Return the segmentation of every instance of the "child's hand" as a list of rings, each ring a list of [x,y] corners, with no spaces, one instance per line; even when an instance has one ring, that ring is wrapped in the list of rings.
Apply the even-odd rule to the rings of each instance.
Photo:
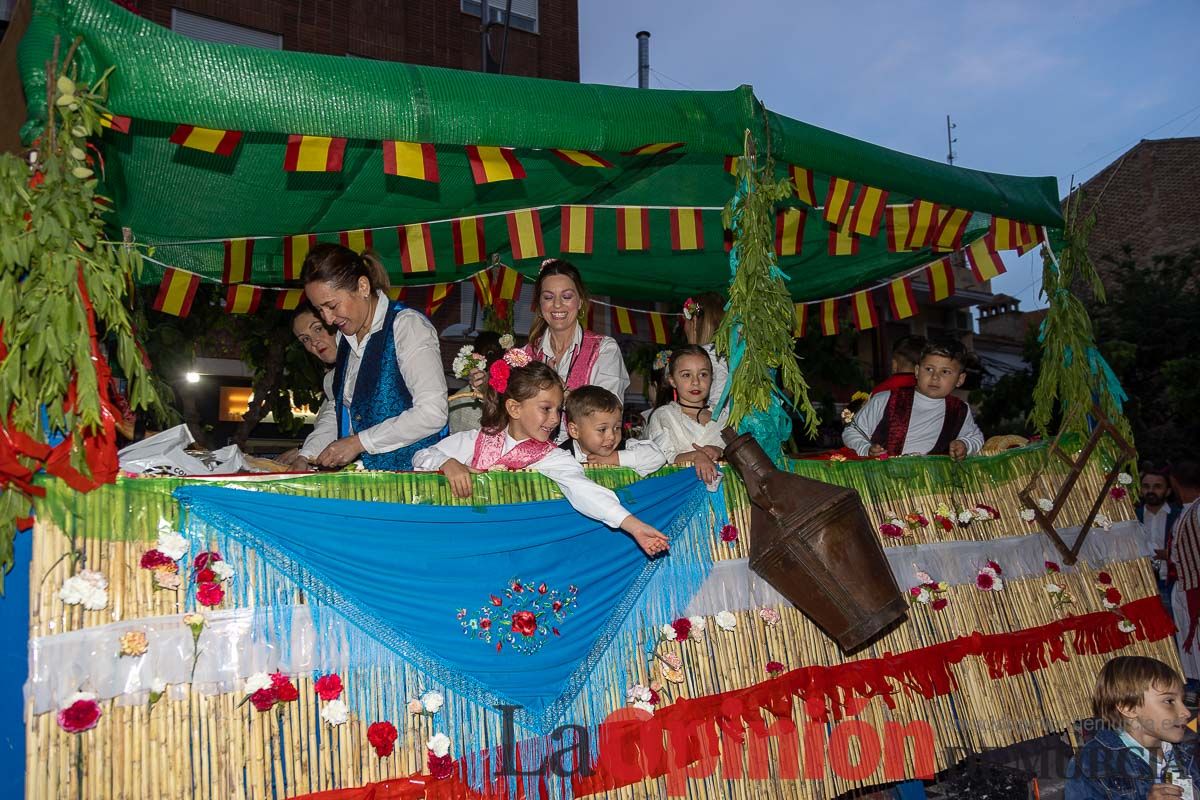
[[[665,535],[653,527],[631,515],[622,522],[621,528],[630,534],[647,555],[652,557],[668,551],[669,543]]]
[[[716,466],[713,460],[703,450],[699,450],[694,453],[694,464],[697,475],[701,481],[707,484],[711,483],[717,479],[718,474]]]
[[[692,445],[695,450],[705,454],[715,462],[723,457],[723,452],[722,448],[710,445],[699,445],[693,441]]]
[[[1182,797],[1182,788],[1177,785],[1161,783],[1153,784],[1147,796],[1147,800],[1171,800]]]
[[[872,457],[880,455],[886,452],[885,448],[883,446],[876,444],[872,444],[869,448],[867,453],[868,457]]]
[[[483,370],[478,369],[474,369],[469,374],[467,379],[470,386],[474,391],[481,391],[484,386],[488,381],[488,373]]]
[[[957,461],[963,460],[967,454],[967,448],[965,443],[961,440],[956,439],[951,442],[948,447],[948,451],[951,458]]]
[[[615,451],[607,456],[601,456],[593,454],[588,455],[587,464],[592,465],[601,465],[620,466],[619,454]]]
[[[450,483],[453,494],[457,497],[462,498],[471,497],[473,490],[473,484],[472,475],[482,471],[468,467],[455,459],[449,459],[442,465],[441,470]]]

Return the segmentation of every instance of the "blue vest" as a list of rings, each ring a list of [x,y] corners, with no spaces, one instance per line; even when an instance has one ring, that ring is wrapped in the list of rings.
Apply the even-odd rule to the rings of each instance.
[[[369,340],[362,356],[351,402],[347,409],[343,400],[346,367],[351,349],[348,339],[343,337],[338,349],[334,380],[334,397],[338,403],[338,437],[350,436],[351,431],[361,431],[402,414],[413,406],[412,396],[397,365],[393,329],[396,314],[408,308],[402,303],[395,302],[387,307],[383,328]],[[364,452],[361,457],[366,468],[374,470],[412,470],[412,455],[419,450],[433,445],[439,440],[435,434],[390,452],[374,454]]]

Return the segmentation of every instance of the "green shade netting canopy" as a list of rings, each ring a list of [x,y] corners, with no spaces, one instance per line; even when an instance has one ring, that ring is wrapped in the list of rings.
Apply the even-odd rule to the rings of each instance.
[[[743,153],[744,132],[749,129],[761,154],[769,150],[781,178],[792,164],[812,170],[818,206],[833,176],[889,191],[889,205],[924,200],[972,212],[963,244],[986,233],[992,216],[1054,228],[1063,227],[1055,179],[1014,177],[958,168],[902,154],[768,112],[745,85],[726,92],[647,90],[580,84],[194,41],[161,28],[106,0],[38,0],[18,54],[31,120],[25,132],[31,138],[46,120],[44,70],[58,36],[63,50],[79,36],[80,79],[88,80],[113,65],[108,105],[112,113],[131,118],[129,133],[108,132],[104,137],[105,191],[114,199],[113,231],[128,228],[137,242],[155,246],[155,260],[221,281],[225,239],[256,237],[250,283],[267,287],[284,283],[282,237],[307,233],[334,242],[341,231],[373,228],[373,243],[397,283],[425,284],[464,280],[486,264],[456,264],[451,219],[484,214],[484,247],[527,275],[535,275],[540,258],[513,261],[504,211],[539,208],[546,256],[560,255],[561,205],[595,205],[592,253],[566,255],[581,268],[593,292],[634,299],[666,300],[727,287],[730,276],[720,212],[736,188],[724,158]],[[797,302],[820,299],[902,274],[940,257],[927,249],[890,253],[884,228],[873,238],[860,237],[856,255],[829,255],[829,225],[809,208],[800,254],[779,260]],[[289,133],[347,138],[343,166],[339,172],[286,172],[284,161]],[[435,183],[384,174],[383,140],[434,143],[440,180]],[[528,174],[522,179],[475,185],[465,145],[510,146]],[[396,226],[430,222],[435,272],[403,275]],[[244,132],[230,157],[182,147],[168,141],[179,124]],[[671,207],[702,207],[704,249],[675,252],[671,245]],[[618,250],[617,206],[649,207],[649,249],[641,251]],[[552,152],[553,148],[593,151],[614,164],[606,169],[575,166]],[[625,155],[646,144],[679,142],[683,146],[658,155]],[[158,284],[163,270],[153,264],[141,274],[143,283]]]

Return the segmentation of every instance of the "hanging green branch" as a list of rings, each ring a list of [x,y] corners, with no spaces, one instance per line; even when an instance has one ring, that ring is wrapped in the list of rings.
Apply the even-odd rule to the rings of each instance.
[[[716,351],[729,361],[732,376],[729,390],[730,424],[742,430],[744,420],[751,415],[762,415],[781,402],[776,382],[777,372],[790,401],[804,417],[806,434],[815,438],[818,419],[808,395],[809,388],[794,356],[795,339],[793,333],[794,305],[782,271],[777,266],[773,247],[776,205],[792,195],[791,186],[787,179],[776,180],[770,153],[757,165],[753,141],[747,131],[744,157],[738,160],[738,189],[723,213],[723,222],[735,233],[730,258],[732,275],[727,312],[715,336]]]

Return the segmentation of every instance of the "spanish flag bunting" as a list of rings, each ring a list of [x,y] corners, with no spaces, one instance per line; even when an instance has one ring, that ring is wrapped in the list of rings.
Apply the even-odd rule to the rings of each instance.
[[[789,165],[789,172],[797,197],[806,204],[813,207],[817,206],[813,184],[812,170],[794,165]]]
[[[860,331],[871,329],[878,325],[877,311],[870,290],[864,290],[854,294],[851,299],[852,311],[856,327]]]
[[[652,339],[656,344],[665,345],[669,343],[669,334],[668,329],[664,315],[658,312],[649,312],[648,316],[650,325]]]
[[[613,164],[600,156],[590,151],[562,149],[553,149],[550,151],[566,162],[576,166],[594,168],[611,168]]]
[[[939,206],[935,203],[918,199],[913,201],[910,214],[910,233],[905,250],[914,250],[929,246],[939,220]]]
[[[823,215],[826,221],[837,227],[842,227],[853,202],[856,184],[849,180],[833,176],[830,181],[825,201]]]
[[[636,330],[634,320],[630,310],[619,306],[612,307],[613,315],[613,320],[615,332],[630,336],[636,335]]]
[[[911,249],[908,244],[911,231],[912,207],[908,205],[895,205],[886,207],[886,219],[885,226],[887,230],[888,248],[889,252],[904,252]]]
[[[656,155],[683,147],[683,142],[668,142],[666,143],[652,143],[643,145],[621,154],[629,156]]]
[[[383,140],[384,174],[431,182],[439,182],[437,159],[434,145],[430,143],[420,143],[389,140]]]
[[[523,280],[522,274],[516,270],[501,264],[493,285],[493,296],[498,300],[511,301],[519,296]]]
[[[820,325],[823,336],[837,335],[838,330],[838,299],[827,299],[820,302]]]
[[[477,185],[501,181],[525,179],[526,175],[525,169],[515,156],[513,148],[505,147],[468,145],[466,148],[474,180]]]
[[[284,237],[283,243],[284,255],[284,280],[291,281],[299,279],[305,258],[310,249],[316,244],[316,234],[304,234]]]
[[[703,226],[700,208],[671,208],[670,213],[671,235],[671,246],[673,251],[704,250]]]
[[[372,231],[368,229],[355,229],[357,230],[343,231],[339,233],[339,240],[342,245],[360,254],[373,247],[373,238]]]
[[[346,144],[346,138],[290,134],[288,140],[285,157],[284,170],[291,172],[341,172],[343,165],[343,157]]]
[[[256,311],[261,300],[263,290],[259,287],[246,284],[239,284],[228,287],[225,302],[225,312],[232,314],[251,314]]]
[[[889,283],[887,291],[892,317],[896,320],[902,320],[913,316],[917,313],[918,309],[910,278],[904,276]]]
[[[510,212],[506,215],[512,253],[515,260],[544,257],[545,252],[539,211],[532,209]]]
[[[244,134],[240,131],[226,131],[188,125],[178,125],[169,140],[173,144],[226,157],[232,154]]]
[[[399,286],[392,286],[387,289],[386,292],[389,298],[393,301],[402,301],[406,299],[408,287],[401,285]]]
[[[992,217],[989,233],[993,240],[996,251],[1015,249],[1020,245],[1020,224],[1013,220],[1000,217]]]
[[[930,264],[926,267],[926,276],[929,287],[930,300],[935,303],[949,298],[955,291],[955,281],[949,257],[945,257]]]
[[[808,304],[804,303],[794,303],[794,319],[793,336],[797,338],[803,338],[806,334],[808,318]]]
[[[945,216],[940,221],[933,238],[933,250],[945,252],[960,249],[962,245],[962,237],[972,213],[964,209],[951,208],[946,210]]]
[[[131,122],[131,118],[126,116],[122,116],[109,113],[102,113],[100,120],[101,126],[125,134],[129,133]]]
[[[296,309],[299,305],[304,296],[304,289],[289,288],[276,291],[276,297],[275,304],[278,309],[288,311]]]
[[[740,164],[741,156],[725,156],[724,161],[724,171],[729,174],[735,176],[737,175]]]
[[[1041,227],[1030,223],[1021,223],[1018,227],[1018,233],[1017,250],[1019,255],[1023,255],[1038,246],[1044,239],[1044,232]]]
[[[785,208],[777,211],[776,218],[775,253],[779,257],[788,257],[801,255],[807,211],[803,209],[793,208]]]
[[[484,308],[488,308],[494,305],[492,282],[488,270],[483,270],[473,275],[471,279],[476,291],[476,295],[479,305]]]
[[[581,206],[571,205],[561,207],[561,234],[560,251],[564,253],[573,253],[590,254],[593,250],[594,218],[594,208],[590,206]]]
[[[637,251],[649,249],[649,227],[648,222],[649,212],[647,208],[627,207],[617,208],[617,242],[619,251]]]
[[[451,224],[454,243],[455,262],[458,266],[484,262],[487,258],[484,236],[484,221],[481,216],[454,219]]]
[[[252,265],[252,256],[255,239],[241,238],[243,239],[224,240],[223,283],[228,284],[236,284],[245,282],[250,277]]]
[[[854,234],[872,238],[877,235],[884,211],[887,205],[888,191],[863,185],[860,190],[858,200],[852,211],[850,219],[850,229]]]
[[[584,315],[583,327],[587,330],[594,330],[594,304],[588,302]]]
[[[419,223],[397,227],[399,240],[403,274],[409,274],[431,272],[436,270],[432,245],[430,225]]]
[[[1006,272],[1002,259],[993,247],[991,235],[987,235],[975,240],[967,249],[967,257],[976,279],[981,282],[990,280]]]
[[[442,283],[429,287],[429,295],[425,310],[425,315],[430,318],[438,311],[448,297],[456,283]]]
[[[828,249],[829,255],[836,256],[857,255],[859,247],[858,238],[850,231],[848,226],[840,227],[830,225],[829,234]]]
[[[152,304],[153,310],[180,317],[188,317],[197,290],[200,284],[200,276],[177,268],[170,267],[165,270],[158,292]]]

